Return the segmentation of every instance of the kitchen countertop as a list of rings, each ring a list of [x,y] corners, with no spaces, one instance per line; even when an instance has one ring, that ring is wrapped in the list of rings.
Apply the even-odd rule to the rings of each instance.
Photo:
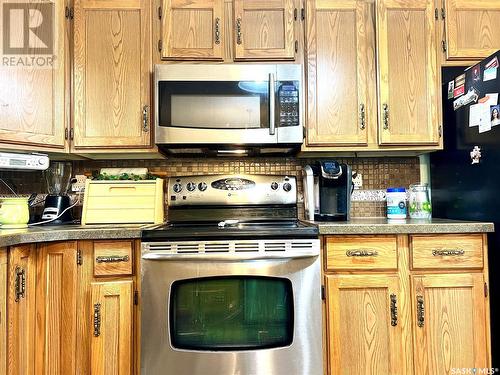
[[[352,234],[356,235],[363,234],[427,234],[466,233],[482,233],[494,231],[494,224],[489,222],[481,222],[465,221],[442,219],[418,220],[390,220],[383,218],[358,218],[345,222],[312,222],[319,226],[319,233],[323,235],[346,234]]]
[[[366,234],[380,234],[439,233],[443,234],[450,233],[481,233],[494,231],[494,223],[462,221],[439,219],[433,219],[429,221],[415,220],[394,221],[390,222],[383,218],[357,218],[347,222],[312,222],[319,226],[319,233],[323,235],[342,234],[351,234],[355,235]],[[109,224],[105,225],[88,225],[84,226],[78,225],[42,226],[23,229],[0,229],[0,248],[19,244],[56,241],[94,239],[131,239],[140,238],[142,229],[153,227],[157,225],[126,225]]]
[[[37,226],[24,229],[0,229],[0,247],[10,246],[19,244],[55,241],[93,239],[126,239],[141,238],[141,229],[157,226],[153,225],[136,224],[134,225],[112,224],[106,224],[104,225],[70,225],[48,226]]]

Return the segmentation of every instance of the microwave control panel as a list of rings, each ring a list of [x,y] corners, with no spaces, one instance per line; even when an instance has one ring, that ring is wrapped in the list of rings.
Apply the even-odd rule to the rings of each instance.
[[[281,82],[278,92],[279,110],[278,109],[279,121],[279,127],[292,126],[299,126],[299,91],[295,83],[290,81],[291,82]]]

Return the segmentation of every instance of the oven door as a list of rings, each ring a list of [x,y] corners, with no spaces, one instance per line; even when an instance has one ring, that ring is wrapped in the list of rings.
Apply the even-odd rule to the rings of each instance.
[[[228,65],[181,64],[177,65],[157,65],[155,69],[155,99],[156,143],[169,145],[222,144],[276,144],[278,140],[276,129],[276,65]]]
[[[296,255],[270,251],[265,254],[171,254],[143,248],[142,264],[141,375],[161,375],[168,369],[169,373],[180,375],[318,375],[322,374],[322,352],[319,241],[313,240],[317,245],[313,251],[295,251]]]

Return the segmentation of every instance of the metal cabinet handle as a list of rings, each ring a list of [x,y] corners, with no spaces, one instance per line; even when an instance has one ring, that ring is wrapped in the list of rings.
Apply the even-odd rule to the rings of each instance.
[[[365,121],[365,115],[366,117],[365,110],[365,106],[364,104],[360,104],[360,129],[363,130],[364,130],[366,126]]]
[[[220,44],[220,19],[218,16],[215,20],[215,33],[214,31],[215,37],[215,44]]]
[[[346,251],[346,256],[351,257],[374,257],[378,256],[378,252],[373,250],[350,250]]]
[[[100,303],[96,303],[95,305],[94,303],[94,314],[93,318],[94,332],[94,337],[99,337],[100,335],[101,321],[101,305]]]
[[[422,295],[417,295],[417,323],[418,327],[423,327],[424,325],[425,319],[424,304],[424,300]]]
[[[237,18],[236,23],[236,33],[237,37],[236,40],[237,44],[240,45],[242,44],[242,35],[241,22],[242,22],[241,18]]]
[[[432,253],[433,256],[463,256],[465,253],[465,251],[461,249],[450,249],[446,250],[433,250]]]
[[[142,112],[143,118],[142,117],[143,122],[143,130],[144,132],[148,132],[149,130],[149,105],[145,105],[143,108],[143,114]]]
[[[99,263],[109,263],[124,262],[128,262],[129,260],[129,256],[127,255],[123,256],[100,256],[96,257],[96,262]]]
[[[25,298],[26,280],[26,274],[24,269],[18,266],[17,266],[15,270],[15,302],[19,302],[21,298]]]
[[[384,103],[383,106],[383,126],[385,130],[389,129],[389,109],[388,104]]]
[[[391,326],[397,326],[398,322],[398,313],[397,302],[397,298],[395,294],[391,294],[390,297],[390,304],[391,322]]]
[[[276,130],[275,121],[275,87],[276,89],[275,78],[274,73],[270,73],[269,76],[269,134],[271,135],[275,135],[275,128]]]

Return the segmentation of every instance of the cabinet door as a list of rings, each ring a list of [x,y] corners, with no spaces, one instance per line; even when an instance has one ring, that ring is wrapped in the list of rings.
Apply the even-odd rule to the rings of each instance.
[[[37,314],[35,345],[37,349],[35,354],[36,374],[75,374],[76,326],[76,277],[77,271],[76,256],[77,246],[76,242],[57,242],[38,245],[37,254],[36,310]]]
[[[412,300],[414,316],[414,361],[416,374],[450,374],[453,368],[490,368],[490,361],[487,357],[487,345],[486,298],[484,294],[484,281],[483,274],[457,274],[412,276]]]
[[[64,16],[65,1],[53,1],[45,2],[35,1],[19,2],[12,4],[4,0],[0,0],[3,12],[3,20],[8,20],[12,26],[8,37],[6,28],[4,37],[3,62],[0,67],[0,143],[41,146],[48,151],[64,150],[65,145],[66,107],[68,103],[65,92],[70,89],[66,81],[68,22]],[[22,39],[23,27],[29,26],[30,35]],[[22,20],[27,20],[26,25]]]
[[[0,374],[7,374],[7,288],[8,272],[7,253],[7,249],[3,248],[0,248]]]
[[[235,30],[234,34],[235,44],[235,60],[267,60],[286,59],[293,60],[295,56],[294,15],[294,7],[293,0],[254,0],[250,1],[240,0],[234,0],[235,26]]]
[[[132,318],[133,302],[132,298],[133,290],[133,281],[104,282],[101,283],[95,282],[91,284],[92,305],[93,317],[93,335],[91,343],[91,373],[94,375],[124,375],[131,374],[132,368]]]
[[[403,366],[402,354],[402,329],[397,314],[397,310],[400,293],[398,280],[396,275],[376,275],[358,276],[326,276],[327,288],[328,360],[330,374],[400,374]]]
[[[446,30],[447,52],[447,59],[454,60],[481,59],[487,57],[500,49],[500,28],[498,24],[500,17],[500,2],[497,0],[445,0],[446,14],[445,20]]]
[[[163,47],[161,53],[163,59],[186,60],[223,60],[224,24],[224,0],[196,0],[192,1],[182,0],[163,0],[162,35]]]
[[[74,7],[74,148],[137,148],[151,146],[150,119],[150,94],[151,50],[151,28],[150,0],[123,0],[109,1],[75,0]]]
[[[383,145],[405,145],[432,144],[437,145],[439,141],[438,120],[438,67],[436,53],[434,8],[433,0],[378,0],[377,25],[379,76],[379,142]]]
[[[359,0],[337,0],[323,1],[316,0],[308,2],[307,17],[307,56],[308,104],[307,145],[313,146],[367,145],[368,140],[368,129],[376,126],[376,110],[373,99],[376,95],[375,80],[375,43],[374,6],[373,1]]]
[[[34,366],[35,346],[35,328],[36,316],[35,293],[36,261],[37,253],[34,245],[23,245],[9,248],[9,254],[8,307],[9,316],[8,329],[8,353],[9,359],[8,375],[31,375],[35,374]]]

